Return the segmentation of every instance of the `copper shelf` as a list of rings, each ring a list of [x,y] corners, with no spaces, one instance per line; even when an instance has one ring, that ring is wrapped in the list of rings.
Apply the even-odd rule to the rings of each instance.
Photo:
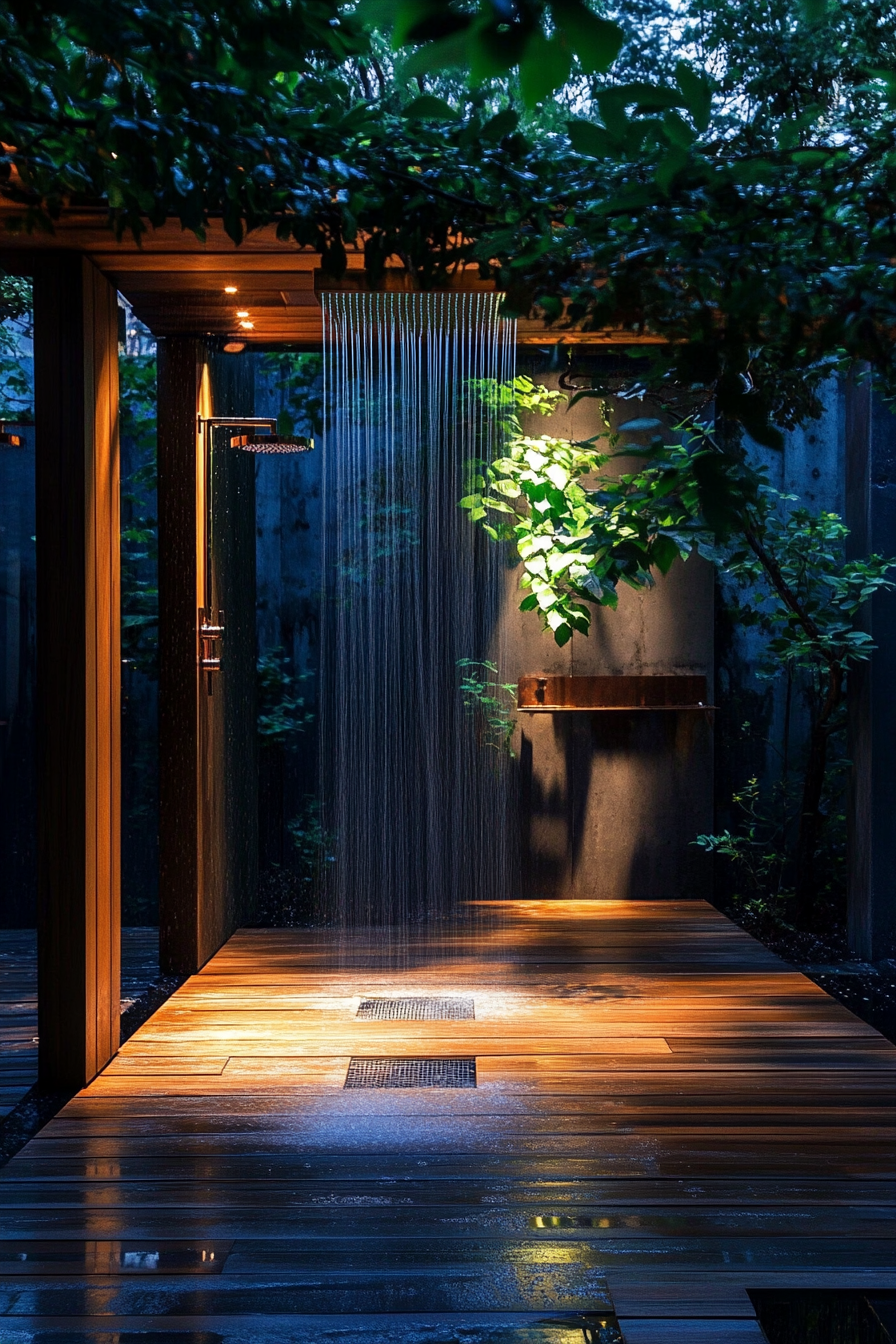
[[[641,675],[595,676],[530,675],[520,678],[518,686],[517,707],[519,711],[529,713],[596,712],[710,711],[716,707],[706,703],[707,685],[705,675]]]

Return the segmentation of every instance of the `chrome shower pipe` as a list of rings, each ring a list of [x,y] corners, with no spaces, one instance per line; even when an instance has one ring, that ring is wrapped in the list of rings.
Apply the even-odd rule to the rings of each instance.
[[[247,429],[264,428],[276,432],[277,420],[270,417],[232,416],[217,416],[205,417],[200,415],[196,417],[201,446],[204,499],[204,546],[203,605],[198,608],[197,637],[197,652],[199,667],[208,674],[207,687],[209,694],[213,694],[213,674],[221,671],[221,649],[224,631],[224,612],[212,610],[212,465],[213,431],[218,428]]]

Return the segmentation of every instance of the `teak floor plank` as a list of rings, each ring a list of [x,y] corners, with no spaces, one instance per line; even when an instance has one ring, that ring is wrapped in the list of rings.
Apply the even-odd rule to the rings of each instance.
[[[765,1286],[894,1286],[893,1046],[704,902],[533,902],[483,907],[481,927],[448,929],[440,940],[351,937],[328,930],[241,930],[135,1034],[111,1064],[0,1173],[0,1308],[16,1331],[103,1335],[205,1331],[285,1344],[341,1332],[408,1344],[501,1326],[501,1344],[561,1344],[546,1322],[571,1314],[568,1339],[582,1336],[573,1313],[617,1311],[627,1343],[761,1341],[747,1290]],[[476,1088],[344,1090],[350,1056],[476,1057]],[[473,996],[475,1019],[449,1022],[357,1021],[361,997]],[[8,958],[5,996],[0,992],[0,1048],[8,1063],[34,1057],[26,955]]]

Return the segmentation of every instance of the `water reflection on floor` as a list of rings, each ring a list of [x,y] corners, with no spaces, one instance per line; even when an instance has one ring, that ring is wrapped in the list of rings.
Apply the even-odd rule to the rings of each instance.
[[[420,941],[396,958],[394,940],[337,937],[326,930],[243,930],[128,1040],[114,1062],[0,1172],[0,1344],[75,1343],[276,1344],[363,1340],[375,1344],[691,1344],[764,1344],[751,1293],[768,1289],[895,1290],[893,1154],[894,1047],[703,902],[511,902],[488,928],[446,930],[437,950]],[[881,1344],[840,1335],[808,1344]]]
[[[396,1321],[393,1316],[381,1321],[374,1317],[363,1317],[337,1323],[332,1317],[309,1318],[304,1321],[292,1321],[280,1328],[266,1321],[263,1336],[265,1344],[369,1344],[621,1344],[623,1338],[615,1317],[593,1315],[541,1320],[521,1319],[485,1325],[480,1321]],[[258,1324],[226,1328],[222,1331],[138,1330],[73,1332],[64,1329],[65,1344],[259,1344]],[[62,1335],[58,1329],[33,1332],[8,1331],[0,1326],[2,1344],[60,1344]]]

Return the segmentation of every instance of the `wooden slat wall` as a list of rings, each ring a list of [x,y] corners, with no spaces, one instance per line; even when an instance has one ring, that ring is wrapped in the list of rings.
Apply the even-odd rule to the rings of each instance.
[[[117,1051],[119,1038],[120,794],[119,461],[118,425],[117,300],[114,289],[85,257],[47,252],[34,260],[37,539],[38,852],[40,1078],[45,1085],[61,1088],[83,1086]]]

